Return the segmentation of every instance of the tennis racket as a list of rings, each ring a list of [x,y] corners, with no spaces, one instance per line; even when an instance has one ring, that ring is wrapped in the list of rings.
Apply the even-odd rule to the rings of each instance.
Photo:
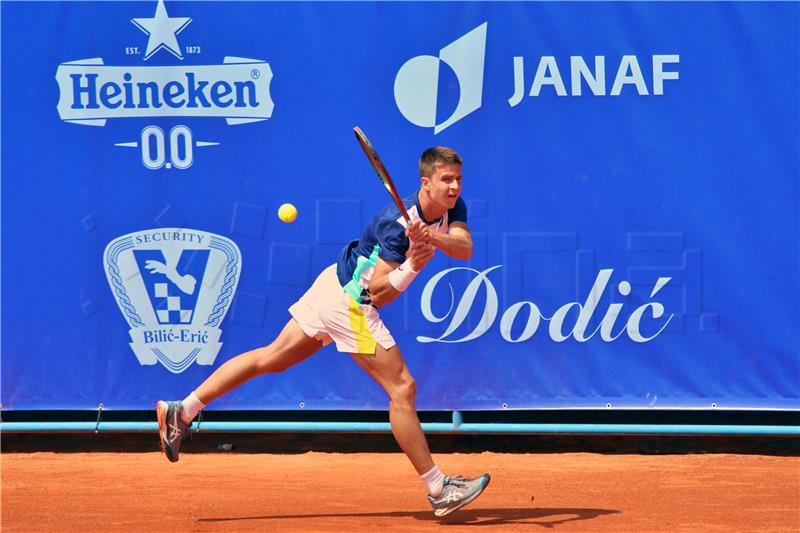
[[[400,196],[386,168],[369,140],[359,127],[355,127],[354,130],[355,135],[360,145],[376,172],[381,181],[388,191],[401,213],[407,223],[411,222],[410,217]]]

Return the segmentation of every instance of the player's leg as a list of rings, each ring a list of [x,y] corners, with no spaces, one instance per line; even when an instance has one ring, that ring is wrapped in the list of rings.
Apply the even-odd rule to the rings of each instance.
[[[161,444],[169,460],[173,462],[178,460],[180,445],[187,432],[192,420],[205,405],[254,377],[267,373],[281,372],[313,355],[323,346],[323,342],[306,334],[294,319],[290,319],[276,339],[267,346],[243,353],[224,363],[182,402],[174,402],[158,401],[157,406],[157,414]]]
[[[397,346],[386,349],[378,344],[374,355],[364,354],[351,354],[357,363],[384,388],[390,399],[390,420],[393,434],[401,447],[428,488],[430,494],[428,498],[436,516],[444,516],[468,504],[480,495],[489,483],[490,477],[487,473],[469,480],[460,476],[452,477],[445,476],[434,462],[416,412],[416,387],[415,382]]]
[[[194,391],[197,398],[205,405],[254,377],[267,373],[274,373],[281,372],[308,358],[322,348],[323,344],[320,340],[306,335],[294,319],[290,319],[276,339],[269,345],[243,353],[225,362]]]
[[[354,359],[388,394],[390,401],[390,420],[392,431],[398,443],[420,476],[430,471],[435,466],[416,412],[416,385],[397,345],[387,349],[377,344],[375,354],[351,354]]]

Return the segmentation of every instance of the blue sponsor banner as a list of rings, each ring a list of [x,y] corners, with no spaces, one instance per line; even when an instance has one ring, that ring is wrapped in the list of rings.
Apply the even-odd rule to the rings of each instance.
[[[2,407],[8,409],[148,409],[160,398],[182,398],[228,358],[270,342],[290,318],[287,309],[389,200],[351,133],[357,124],[368,134],[404,195],[418,188],[417,157],[429,145],[449,145],[463,155],[464,190],[475,251],[468,262],[437,255],[402,296],[381,312],[417,379],[420,409],[599,408],[800,408],[800,145],[798,4],[721,2],[461,3],[157,2],[2,2]],[[329,348],[284,373],[254,379],[211,405],[223,409],[374,409],[387,407],[386,396],[347,355]],[[299,209],[295,223],[280,222],[276,209],[287,201]]]

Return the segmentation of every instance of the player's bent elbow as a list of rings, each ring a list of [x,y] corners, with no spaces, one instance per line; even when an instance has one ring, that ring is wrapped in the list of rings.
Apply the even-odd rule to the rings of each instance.
[[[443,248],[442,251],[447,255],[455,259],[460,260],[470,260],[472,257],[472,246],[462,248],[460,247]]]
[[[457,254],[452,255],[457,259],[462,260],[471,260],[473,253],[473,249],[471,245],[469,247],[457,250]]]

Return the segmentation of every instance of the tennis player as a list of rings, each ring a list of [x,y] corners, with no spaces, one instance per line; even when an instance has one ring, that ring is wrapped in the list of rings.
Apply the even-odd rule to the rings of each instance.
[[[348,353],[388,394],[390,401],[390,421],[393,435],[425,484],[436,516],[444,516],[466,505],[482,493],[491,479],[487,473],[471,479],[460,476],[446,476],[433,460],[416,412],[415,400],[416,392],[415,382],[392,335],[381,319],[379,309],[398,297],[432,258],[436,248],[457,259],[467,260],[472,256],[472,239],[467,224],[466,204],[460,197],[462,186],[462,159],[453,149],[434,146],[424,151],[419,161],[420,191],[403,200],[412,222],[407,223],[394,203],[380,211],[369,224],[359,239],[351,242],[340,252],[337,263],[323,270],[310,288],[289,310],[292,317],[275,340],[267,346],[243,353],[224,363],[183,401],[158,401],[157,412],[161,444],[169,460],[178,461],[181,442],[188,432],[192,421],[207,404],[250,379],[262,374],[281,372],[311,356],[329,343],[334,343],[338,351]]]

